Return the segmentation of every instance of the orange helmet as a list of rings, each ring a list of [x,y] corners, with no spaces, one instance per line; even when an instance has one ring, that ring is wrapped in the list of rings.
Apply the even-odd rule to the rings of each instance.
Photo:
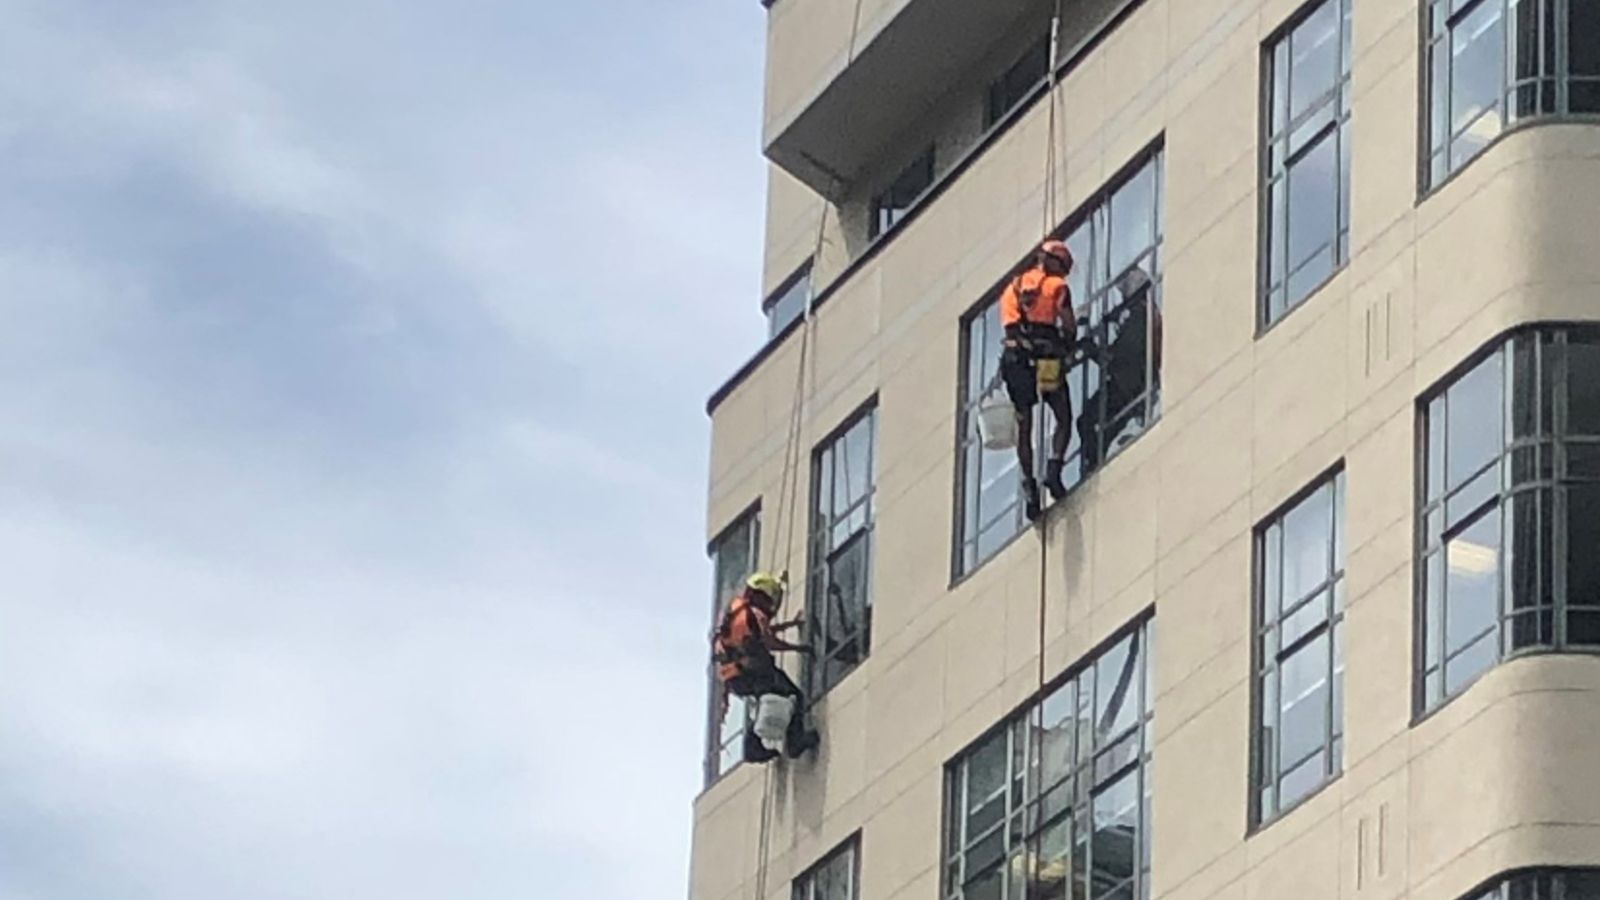
[[[1039,249],[1041,253],[1054,257],[1066,267],[1070,269],[1073,264],[1073,257],[1065,242],[1055,239],[1048,239],[1042,243]]]

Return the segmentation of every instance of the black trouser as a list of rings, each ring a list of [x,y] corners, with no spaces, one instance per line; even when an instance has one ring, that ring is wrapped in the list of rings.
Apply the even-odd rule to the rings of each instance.
[[[805,711],[805,699],[801,690],[781,668],[770,664],[748,669],[728,681],[727,687],[730,694],[743,698],[773,694],[793,698],[794,706],[785,737],[787,748],[792,751],[805,743],[807,734]],[[754,716],[747,716],[743,738],[743,755],[746,762],[765,762],[776,757],[778,753],[767,748],[754,733]]]

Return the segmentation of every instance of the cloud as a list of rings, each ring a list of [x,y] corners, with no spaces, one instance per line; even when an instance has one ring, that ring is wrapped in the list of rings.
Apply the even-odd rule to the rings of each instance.
[[[465,7],[167,2],[140,5],[0,0],[0,147],[9,159],[0,180],[0,408],[0,660],[0,899],[682,896],[691,798],[699,782],[708,573],[703,554],[704,394],[754,349],[762,167],[756,154],[760,12],[701,5],[591,9],[483,0]],[[648,12],[657,27],[619,35],[614,20]]]

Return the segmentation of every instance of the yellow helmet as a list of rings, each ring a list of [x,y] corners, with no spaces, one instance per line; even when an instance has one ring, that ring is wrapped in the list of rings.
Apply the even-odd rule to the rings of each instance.
[[[762,593],[770,597],[775,601],[781,600],[784,592],[784,585],[781,579],[768,572],[755,572],[747,578],[746,585],[748,589]]]

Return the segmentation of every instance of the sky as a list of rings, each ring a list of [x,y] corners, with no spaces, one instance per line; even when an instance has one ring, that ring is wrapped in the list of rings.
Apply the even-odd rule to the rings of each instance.
[[[699,788],[710,584],[705,552],[706,395],[760,344],[759,277],[765,178],[759,142],[764,13],[759,3],[506,0],[380,3],[375,0],[0,0],[0,900],[683,898],[693,797]]]

